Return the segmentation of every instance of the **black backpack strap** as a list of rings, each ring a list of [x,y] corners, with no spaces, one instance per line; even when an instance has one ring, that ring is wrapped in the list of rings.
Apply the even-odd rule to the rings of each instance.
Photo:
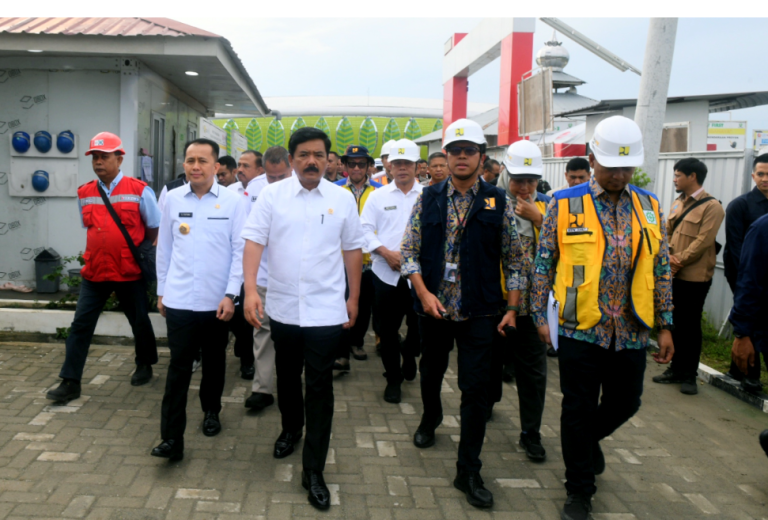
[[[692,210],[701,205],[711,200],[716,200],[714,197],[710,196],[701,199],[697,201],[692,205],[688,209],[682,213],[678,219],[676,219],[673,225],[669,234],[670,236],[674,234],[676,228],[682,221]]]
[[[97,183],[97,188],[106,207],[112,218],[124,237],[137,265],[141,266],[139,252],[128,232],[122,223],[110,201],[100,184]]]

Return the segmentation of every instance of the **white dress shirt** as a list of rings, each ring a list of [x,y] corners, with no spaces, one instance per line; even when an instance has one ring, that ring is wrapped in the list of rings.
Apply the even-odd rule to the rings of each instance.
[[[175,309],[198,311],[215,311],[226,294],[239,294],[242,281],[242,255],[244,243],[241,234],[245,219],[243,198],[214,182],[209,192],[199,199],[191,190],[190,183],[167,193],[159,232],[156,263],[158,281],[157,290],[158,296],[163,296],[163,305]],[[187,235],[180,232],[184,223],[189,227]]]
[[[345,274],[341,250],[359,250],[365,245],[355,200],[351,192],[322,179],[318,187],[310,191],[302,187],[296,176],[267,186],[261,192],[243,230],[243,238],[267,246],[269,272],[266,311],[270,318],[281,323],[308,327],[340,325],[348,321],[345,297]]]
[[[415,181],[409,193],[403,193],[393,182],[383,187],[379,188],[369,195],[361,215],[361,221],[368,249],[372,255],[372,270],[379,279],[392,286],[397,286],[400,278],[400,270],[393,271],[382,256],[374,252],[378,247],[383,246],[390,250],[396,251],[400,250],[400,244],[414,205],[418,197],[425,188]]]

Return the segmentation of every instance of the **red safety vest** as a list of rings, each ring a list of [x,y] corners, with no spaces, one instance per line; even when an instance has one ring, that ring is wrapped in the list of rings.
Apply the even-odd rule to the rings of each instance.
[[[109,213],[98,190],[98,180],[92,180],[78,188],[78,196],[82,212],[83,222],[87,229],[87,239],[86,250],[84,254],[85,264],[81,272],[82,277],[93,282],[116,281],[135,281],[142,277],[141,271],[132,254],[121,232]],[[123,176],[120,182],[110,194],[109,199],[124,226],[137,246],[143,241],[145,234],[145,227],[140,214],[140,202],[143,191],[147,184],[135,178]]]

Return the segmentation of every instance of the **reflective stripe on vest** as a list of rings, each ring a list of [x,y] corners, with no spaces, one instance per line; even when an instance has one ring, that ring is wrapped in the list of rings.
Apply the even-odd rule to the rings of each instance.
[[[588,330],[598,324],[603,317],[598,304],[600,277],[606,246],[606,237],[590,192],[578,189],[579,196],[558,198],[558,244],[560,252],[554,288],[555,297],[560,304],[560,326],[572,330]],[[654,285],[653,266],[655,256],[659,253],[661,239],[659,205],[655,197],[638,191],[631,186],[632,210],[632,229],[631,305],[635,315],[642,325],[652,329],[654,319],[653,292]]]
[[[111,204],[115,204],[121,202],[141,203],[141,195],[134,195],[124,194],[122,195],[115,195],[108,197]],[[105,205],[103,199],[100,197],[85,197],[80,199],[80,203],[81,207],[93,204],[100,205]]]

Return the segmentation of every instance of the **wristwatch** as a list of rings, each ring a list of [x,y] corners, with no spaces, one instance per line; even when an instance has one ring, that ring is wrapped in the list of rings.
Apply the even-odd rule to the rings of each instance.
[[[749,336],[747,335],[741,334],[737,332],[733,331],[735,332],[733,334],[735,338],[740,339],[747,337]]]
[[[226,296],[224,297],[230,298],[232,301],[234,303],[237,296],[233,294],[228,293],[224,295]]]

